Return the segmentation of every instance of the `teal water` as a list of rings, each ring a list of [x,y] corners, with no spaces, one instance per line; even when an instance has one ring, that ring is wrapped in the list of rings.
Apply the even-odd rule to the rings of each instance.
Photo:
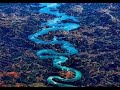
[[[61,44],[61,47],[67,51],[64,53],[60,53],[55,51],[51,49],[45,49],[37,51],[37,56],[41,59],[46,59],[50,58],[53,59],[53,66],[56,68],[60,69],[64,71],[69,71],[73,72],[75,76],[71,79],[61,78],[63,77],[57,76],[49,76],[47,80],[48,82],[48,83],[52,84],[56,86],[63,87],[76,87],[73,85],[66,84],[60,83],[55,81],[54,79],[57,79],[63,82],[74,82],[81,79],[82,74],[81,73],[81,72],[75,69],[60,65],[63,63],[67,61],[69,59],[66,57],[74,54],[78,54],[78,50],[76,49],[75,48],[72,44],[66,41],[62,40],[58,40],[56,36],[55,35],[52,41],[44,41],[39,38],[39,39],[37,38],[43,35],[45,35],[49,33],[51,31],[63,30],[67,31],[74,30],[80,27],[81,26],[75,23],[62,23],[63,20],[71,19],[72,20],[75,22],[78,22],[77,18],[76,18],[72,16],[70,16],[64,13],[60,13],[58,9],[57,8],[62,4],[52,3],[42,3],[41,5],[40,3],[41,10],[40,8],[39,12],[42,13],[53,15],[57,17],[53,19],[48,21],[49,22],[44,23],[43,22],[41,26],[49,26],[49,28],[44,28],[41,30],[33,34],[28,36],[29,39],[34,42],[38,44]]]

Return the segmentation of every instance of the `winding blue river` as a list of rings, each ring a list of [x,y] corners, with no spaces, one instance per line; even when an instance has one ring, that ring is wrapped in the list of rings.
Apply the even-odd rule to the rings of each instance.
[[[74,21],[74,22],[78,22],[77,18],[76,18],[72,16],[70,16],[64,13],[59,13],[58,9],[57,8],[62,4],[52,3],[41,3],[40,5],[41,9],[39,11],[40,13],[51,14],[49,15],[54,15],[56,18],[53,19],[48,21],[49,22],[44,23],[43,22],[41,26],[49,26],[49,28],[44,28],[41,30],[33,34],[28,36],[29,39],[34,42],[38,44],[45,44],[43,45],[52,44],[60,44],[62,48],[66,50],[66,52],[64,53],[60,53],[52,49],[45,49],[37,51],[37,56],[41,59],[46,59],[50,58],[53,59],[53,66],[64,71],[70,71],[74,73],[74,77],[70,79],[68,78],[63,78],[59,76],[49,76],[47,80],[48,82],[48,83],[52,84],[56,86],[63,87],[76,87],[73,85],[60,83],[55,81],[55,79],[59,80],[65,83],[70,82],[74,82],[78,80],[80,80],[82,75],[80,71],[76,70],[75,69],[60,65],[63,63],[67,61],[68,60],[67,56],[69,55],[78,54],[78,50],[74,48],[74,46],[70,43],[66,41],[62,40],[58,40],[58,39],[55,35],[53,39],[54,40],[45,41],[39,38],[39,39],[37,38],[43,35],[45,35],[49,33],[51,31],[63,30],[68,31],[76,29],[80,27],[78,24],[74,23],[64,23],[61,21],[65,20],[70,19]]]

